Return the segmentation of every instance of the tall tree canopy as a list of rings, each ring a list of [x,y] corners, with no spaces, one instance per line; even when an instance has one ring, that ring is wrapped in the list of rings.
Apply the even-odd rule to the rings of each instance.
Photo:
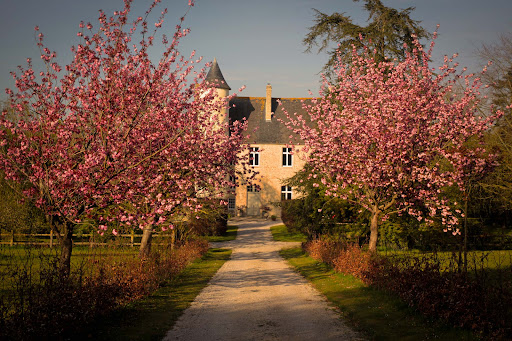
[[[368,26],[361,26],[353,23],[352,18],[344,13],[334,13],[330,15],[321,12],[315,8],[315,25],[309,28],[309,32],[302,42],[307,47],[306,51],[309,52],[317,47],[319,52],[329,49],[331,43],[340,45],[329,52],[330,58],[324,68],[327,72],[332,69],[338,56],[345,62],[351,61],[353,45],[360,50],[366,43],[371,50],[375,50],[377,61],[382,61],[386,57],[402,60],[406,58],[406,51],[411,51],[415,37],[419,39],[431,37],[429,33],[419,25],[420,21],[411,19],[410,15],[414,7],[398,10],[384,5],[381,0],[364,0],[364,7],[368,14]],[[361,41],[361,37],[365,40],[365,44]],[[361,0],[352,0],[356,3]]]

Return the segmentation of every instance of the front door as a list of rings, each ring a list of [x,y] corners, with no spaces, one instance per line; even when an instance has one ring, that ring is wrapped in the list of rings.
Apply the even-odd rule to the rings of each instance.
[[[260,192],[247,192],[247,215],[250,216],[260,216],[261,198]]]

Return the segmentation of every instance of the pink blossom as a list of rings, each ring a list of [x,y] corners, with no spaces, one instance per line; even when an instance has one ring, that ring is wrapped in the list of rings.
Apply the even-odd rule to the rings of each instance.
[[[41,73],[35,73],[30,63],[14,75],[16,91],[8,90],[11,109],[22,117],[16,126],[0,116],[0,167],[9,180],[34,184],[23,194],[43,211],[60,222],[77,222],[85,218],[99,221],[98,231],[105,232],[109,223],[119,223],[123,226],[158,229],[167,227],[169,222],[201,209],[202,200],[218,200],[229,185],[228,177],[244,171],[250,181],[254,173],[245,166],[247,160],[243,155],[246,123],[220,124],[216,120],[216,113],[226,108],[232,95],[224,102],[216,100],[215,93],[204,84],[205,70],[193,73],[194,60],[183,58],[177,53],[180,41],[189,31],[179,25],[160,56],[150,58],[147,51],[154,42],[154,34],[147,31],[150,26],[143,17],[130,15],[130,1],[126,1],[124,11],[118,11],[110,18],[100,11],[96,32],[91,24],[79,24],[92,32],[79,32],[82,43],[72,49],[72,62],[62,67],[56,61],[56,54],[44,46],[42,33],[38,34],[42,62]],[[24,114],[28,107],[41,114],[35,121]],[[160,28],[167,13],[164,9],[155,26]],[[155,1],[148,11],[148,15],[159,2]],[[14,136],[8,142],[5,134]],[[206,189],[200,195],[196,188]],[[236,170],[231,163],[241,164]]]
[[[309,178],[320,176],[326,187],[326,195],[348,199],[357,203],[371,214],[373,242],[369,249],[376,249],[378,222],[394,213],[408,213],[420,221],[428,215],[437,217],[449,228],[454,227],[463,213],[454,211],[443,195],[443,188],[455,185],[464,193],[466,181],[474,175],[484,174],[494,162],[494,157],[477,148],[470,150],[464,147],[469,138],[482,141],[483,134],[502,113],[487,117],[476,114],[481,83],[470,75],[458,75],[452,58],[446,57],[445,64],[434,72],[429,66],[432,50],[425,52],[416,40],[414,52],[407,55],[406,60],[376,62],[369,50],[359,53],[354,49],[350,66],[342,64],[340,58],[334,68],[335,82],[324,76],[319,98],[313,98],[309,104],[303,102],[303,108],[309,113],[303,117],[289,113],[284,124],[305,142],[304,151],[313,170]],[[460,79],[464,79],[466,87],[460,96],[453,97],[454,87]]]

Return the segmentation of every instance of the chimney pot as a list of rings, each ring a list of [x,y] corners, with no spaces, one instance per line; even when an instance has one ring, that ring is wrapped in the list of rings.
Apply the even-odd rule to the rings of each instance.
[[[272,88],[269,82],[266,87],[266,95],[265,114],[265,120],[267,121],[271,121],[272,117],[271,107],[272,95]]]

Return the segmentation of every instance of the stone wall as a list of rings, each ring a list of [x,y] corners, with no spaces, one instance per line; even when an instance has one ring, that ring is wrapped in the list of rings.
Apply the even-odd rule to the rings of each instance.
[[[294,152],[292,166],[283,166],[282,161],[283,149],[287,146],[283,144],[252,144],[251,147],[259,147],[259,165],[253,168],[259,173],[254,184],[260,185],[260,196],[261,206],[268,206],[271,210],[268,215],[273,215],[280,216],[280,209],[270,204],[281,201],[281,191],[282,181],[293,176],[297,172],[302,169],[305,163],[304,156],[301,152]],[[239,212],[238,208],[242,208],[244,216],[247,212],[247,185],[243,183],[237,183],[236,194],[236,202],[237,212]],[[293,191],[292,198],[295,198],[297,194]]]

